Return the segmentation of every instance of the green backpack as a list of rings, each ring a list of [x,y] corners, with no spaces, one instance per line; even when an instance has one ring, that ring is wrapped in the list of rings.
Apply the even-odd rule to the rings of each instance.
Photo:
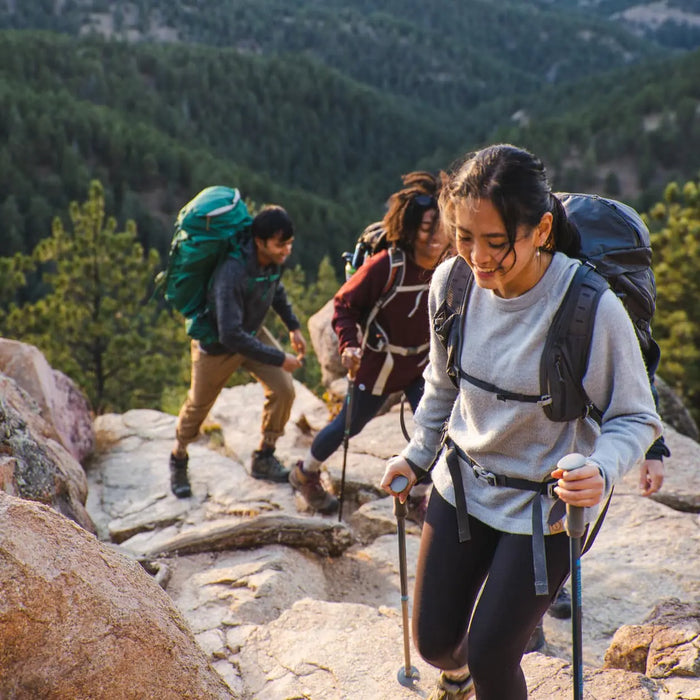
[[[187,335],[208,344],[218,339],[215,329],[208,315],[207,293],[214,272],[219,263],[228,255],[237,256],[242,255],[242,242],[247,238],[252,220],[247,208],[238,190],[224,186],[211,186],[204,189],[182,207],[177,217],[166,269],[158,274],[155,281],[156,288],[172,306],[185,316]]]

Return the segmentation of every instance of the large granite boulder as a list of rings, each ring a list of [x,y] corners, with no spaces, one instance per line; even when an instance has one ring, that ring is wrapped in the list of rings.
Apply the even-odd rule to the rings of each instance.
[[[308,325],[310,340],[320,364],[322,384],[328,389],[334,386],[338,387],[337,381],[345,376],[346,372],[340,360],[338,349],[338,340],[331,323],[333,315],[334,305],[333,299],[330,299],[323,307],[309,318]]]
[[[678,698],[700,697],[700,602],[684,603],[675,597],[661,601],[641,623],[636,625],[624,625],[617,630],[605,655],[604,667],[634,671],[655,679],[662,679],[667,689],[673,688]],[[697,691],[695,695],[686,694],[693,689]]]
[[[13,495],[47,504],[91,532],[95,532],[95,526],[85,507],[88,487],[85,472],[75,458],[58,442],[51,437],[52,431],[43,419],[39,408],[35,401],[10,378],[0,373],[0,489]]]
[[[46,425],[47,435],[61,444],[81,464],[94,448],[93,418],[87,399],[69,377],[50,366],[41,352],[34,346],[10,339],[0,338],[0,372],[11,378],[33,398]]]
[[[200,699],[223,699],[236,697],[209,664],[173,602],[140,566],[43,505],[32,503],[0,492],[0,635],[0,698],[91,698],[95,700],[114,700],[119,698]]]

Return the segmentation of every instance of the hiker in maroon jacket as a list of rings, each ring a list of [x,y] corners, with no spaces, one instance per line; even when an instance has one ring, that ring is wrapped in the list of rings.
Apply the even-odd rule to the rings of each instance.
[[[426,363],[429,346],[428,289],[434,268],[449,248],[448,240],[438,221],[437,202],[441,184],[440,177],[419,170],[403,177],[404,187],[390,197],[388,210],[383,220],[383,226],[394,249],[385,250],[370,257],[335,295],[335,309],[332,324],[338,337],[342,363],[355,383],[351,412],[350,436],[356,435],[375,416],[390,394],[403,390],[413,410],[417,408],[423,389],[422,373]],[[338,511],[338,500],[324,488],[320,480],[320,466],[338,449],[344,438],[347,402],[341,411],[315,438],[305,459],[299,461],[290,474],[289,481],[313,510],[326,514]],[[416,509],[420,507],[421,498],[416,498]]]

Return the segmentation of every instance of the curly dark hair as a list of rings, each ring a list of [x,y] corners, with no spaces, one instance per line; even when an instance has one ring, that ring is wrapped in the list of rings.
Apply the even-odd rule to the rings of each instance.
[[[400,247],[410,253],[413,249],[416,236],[421,224],[423,216],[426,210],[432,209],[436,210],[436,225],[440,225],[437,219],[438,199],[442,187],[443,177],[442,172],[436,175],[427,171],[414,171],[402,176],[403,188],[391,195],[388,201],[388,209],[383,219],[383,226],[386,231],[387,241]]]

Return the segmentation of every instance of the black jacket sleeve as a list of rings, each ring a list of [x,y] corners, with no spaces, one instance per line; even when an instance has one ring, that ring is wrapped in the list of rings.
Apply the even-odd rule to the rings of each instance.
[[[281,319],[290,332],[300,328],[300,323],[293,311],[287,296],[286,291],[281,280],[276,287],[272,303],[272,307]]]
[[[662,434],[651,446],[648,450],[645,456],[646,460],[659,460],[663,461],[663,457],[668,457],[671,455],[670,450],[666,444]],[[657,388],[656,388],[653,375],[650,378],[651,389],[657,411],[658,411],[659,400]]]

